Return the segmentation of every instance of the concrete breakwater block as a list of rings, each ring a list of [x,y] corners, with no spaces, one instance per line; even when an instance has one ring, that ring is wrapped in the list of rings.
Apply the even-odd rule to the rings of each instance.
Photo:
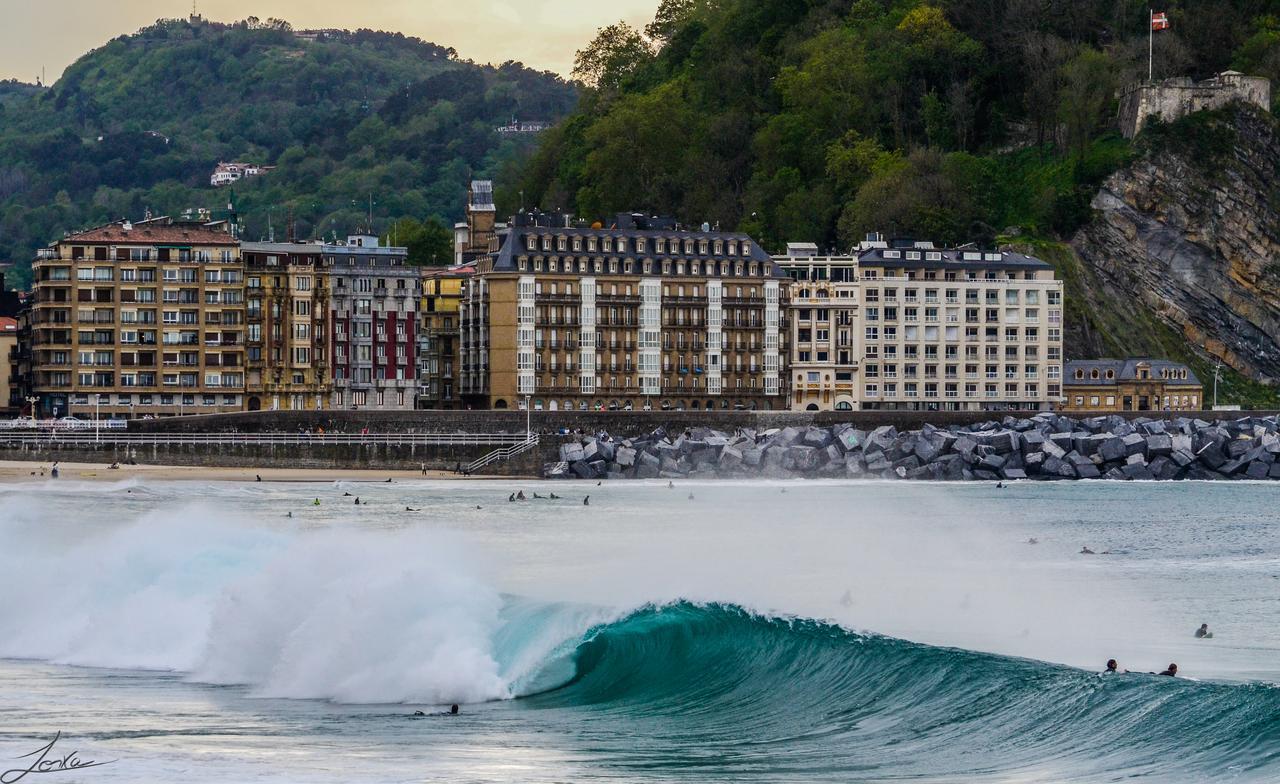
[[[547,478],[770,477],[862,477],[914,481],[1003,481],[1076,479],[1131,480],[1280,479],[1280,424],[1276,416],[1207,421],[1182,417],[1125,419],[1114,415],[1080,419],[1046,412],[1027,418],[1007,417],[967,426],[940,427],[927,424],[918,431],[901,431],[887,425],[868,432],[847,425],[724,432],[704,427],[669,433],[657,430],[617,440],[607,433],[575,438],[559,446],[559,461],[545,464],[543,473]]]

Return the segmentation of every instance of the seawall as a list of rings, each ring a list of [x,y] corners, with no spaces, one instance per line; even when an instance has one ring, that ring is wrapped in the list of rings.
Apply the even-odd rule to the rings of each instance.
[[[372,443],[345,445],[326,443],[321,439],[302,439],[302,443],[265,445],[168,443],[121,445],[63,444],[55,441],[17,444],[6,441],[0,432],[0,459],[33,461],[128,462],[168,465],[246,467],[418,470],[424,463],[429,470],[452,470],[492,451],[492,446],[436,446]],[[917,430],[927,425],[939,428],[965,427],[1002,418],[999,412],[922,412],[900,411],[815,412],[707,412],[677,411],[625,412],[533,412],[528,417],[529,426],[543,436],[538,447],[512,460],[491,464],[482,474],[537,477],[545,464],[560,460],[560,445],[575,439],[577,430],[590,435],[604,430],[617,440],[647,436],[659,428],[674,434],[697,428],[708,428],[721,431],[824,428],[847,423],[864,432],[890,426],[901,432]],[[323,428],[326,433],[431,434],[482,433],[524,434],[527,414],[520,411],[434,411],[378,412],[321,411],[317,412],[252,412],[195,416],[130,422],[129,432],[158,434],[265,433],[292,433]],[[1179,415],[1209,421],[1261,415],[1265,412],[1185,412]],[[1156,412],[1129,412],[1117,415],[1129,420],[1152,416]]]

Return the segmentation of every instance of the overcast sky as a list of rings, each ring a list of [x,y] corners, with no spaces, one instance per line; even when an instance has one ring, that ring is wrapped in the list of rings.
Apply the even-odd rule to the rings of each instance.
[[[318,27],[370,28],[397,31],[456,49],[461,57],[481,62],[523,61],[528,66],[569,74],[574,52],[590,39],[597,28],[623,18],[639,26],[650,20],[659,0],[415,0],[198,0],[198,12],[216,21],[234,21],[250,16],[284,18],[297,28]],[[5,40],[0,49],[0,77],[34,81],[44,68],[51,83],[80,55],[121,34],[130,33],[163,17],[187,16],[191,11],[190,0],[2,0]]]

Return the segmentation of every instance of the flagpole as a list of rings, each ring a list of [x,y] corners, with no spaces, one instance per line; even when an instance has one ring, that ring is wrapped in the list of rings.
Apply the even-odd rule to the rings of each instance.
[[[1148,27],[1149,35],[1149,83],[1153,83],[1153,51],[1154,29],[1154,14],[1153,10],[1149,8],[1149,23]]]

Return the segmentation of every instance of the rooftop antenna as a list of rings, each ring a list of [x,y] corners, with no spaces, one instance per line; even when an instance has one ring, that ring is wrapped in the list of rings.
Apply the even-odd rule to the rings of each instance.
[[[288,207],[286,229],[286,241],[292,243],[296,241],[295,222],[292,204]]]

